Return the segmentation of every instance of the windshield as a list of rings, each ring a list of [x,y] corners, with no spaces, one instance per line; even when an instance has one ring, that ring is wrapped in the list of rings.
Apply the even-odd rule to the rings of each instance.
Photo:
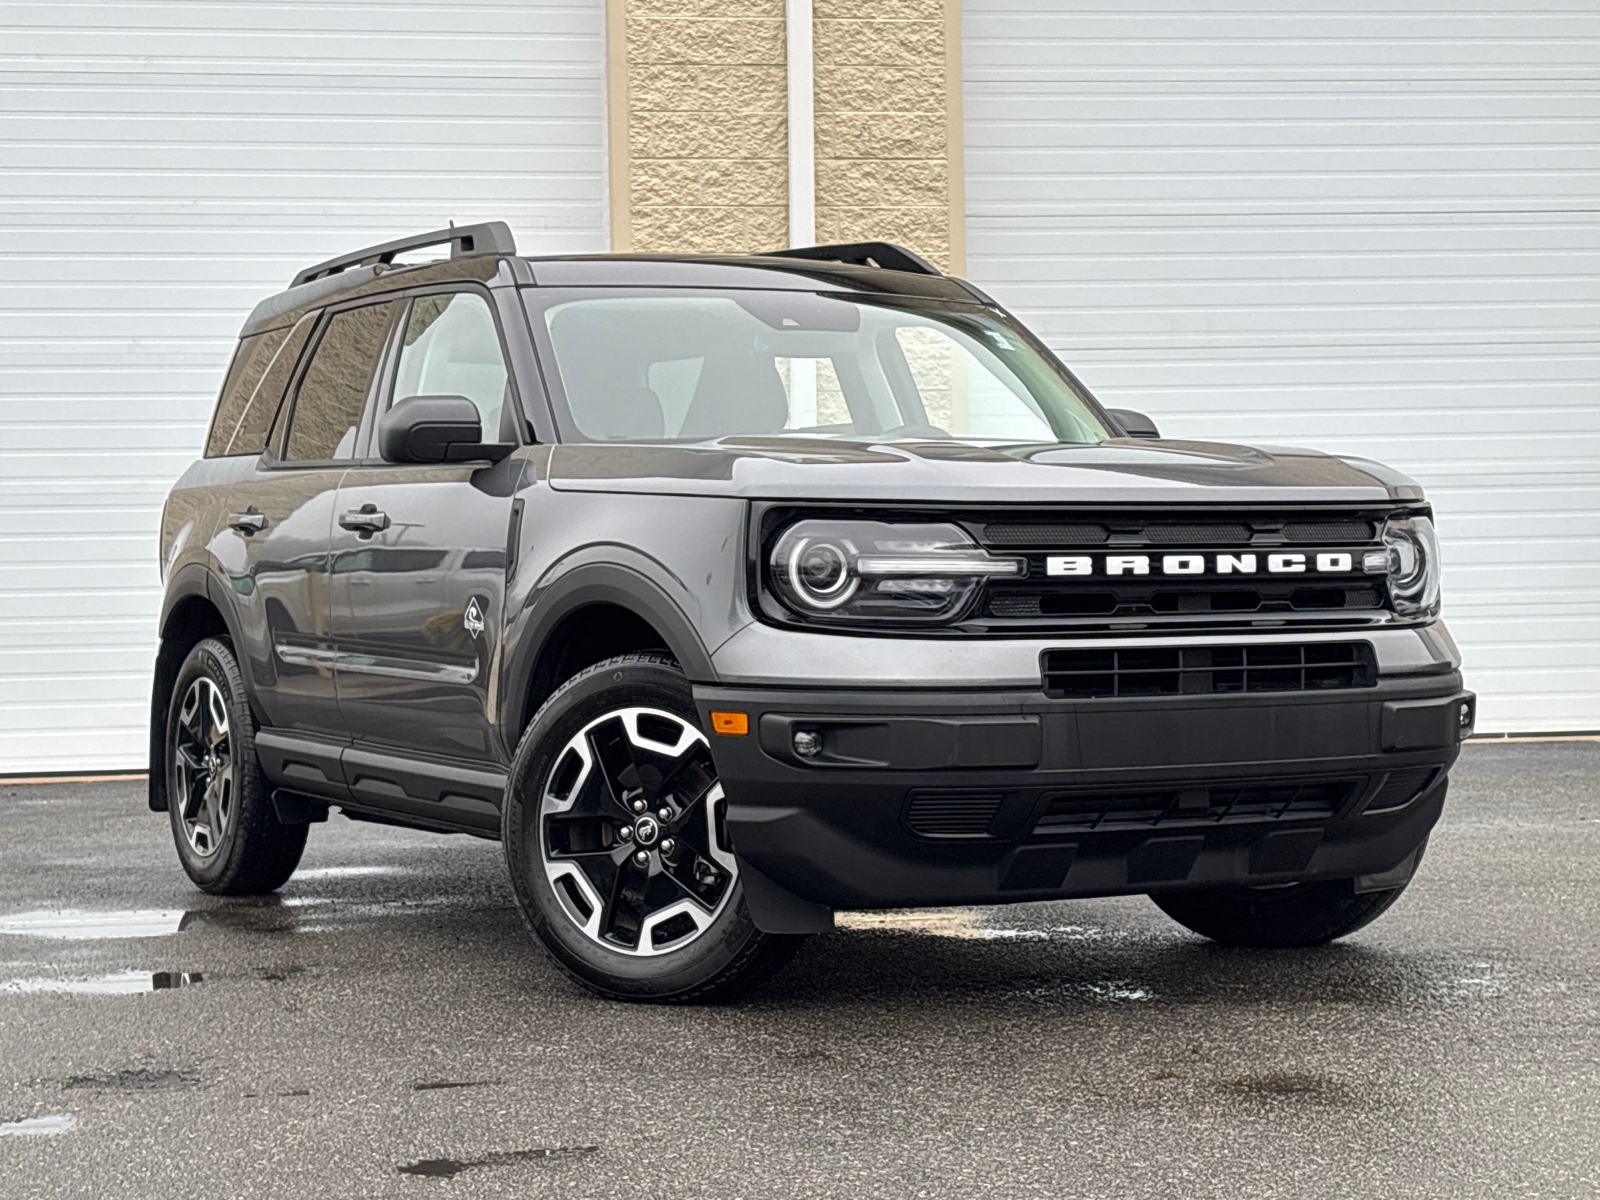
[[[549,296],[554,301],[532,316],[549,339],[570,424],[581,439],[595,441],[709,440],[739,435],[888,440],[953,438],[1000,443],[1096,443],[1111,435],[1075,383],[1012,324],[976,305],[771,291],[643,293],[611,290],[601,293],[524,293],[531,308]]]

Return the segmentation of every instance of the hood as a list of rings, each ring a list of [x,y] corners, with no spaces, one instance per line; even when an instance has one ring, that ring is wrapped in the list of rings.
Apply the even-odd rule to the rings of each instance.
[[[745,437],[698,444],[651,445],[612,443],[555,446],[547,467],[550,485],[561,490],[719,496],[758,500],[831,502],[1042,503],[1139,502],[1169,503],[1378,502],[1422,499],[1422,489],[1405,475],[1376,463],[1304,450],[1175,440],[1115,439],[1093,446],[1046,445],[982,446],[956,441],[873,443],[866,441]]]

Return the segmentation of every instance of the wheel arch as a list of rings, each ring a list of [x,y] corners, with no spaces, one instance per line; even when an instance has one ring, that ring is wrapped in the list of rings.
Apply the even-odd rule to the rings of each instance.
[[[679,607],[658,585],[636,571],[612,564],[591,564],[571,571],[547,589],[531,607],[512,656],[508,700],[503,725],[511,745],[546,698],[567,678],[607,657],[641,650],[658,649],[669,651],[692,681],[716,681],[710,657],[692,623]]]
[[[215,582],[210,572],[198,564],[191,564],[177,571],[168,585],[160,614],[158,647],[153,670],[150,714],[147,798],[151,811],[167,811],[165,744],[167,707],[178,670],[193,647],[207,636],[225,636],[238,645],[232,615],[216,598]]]

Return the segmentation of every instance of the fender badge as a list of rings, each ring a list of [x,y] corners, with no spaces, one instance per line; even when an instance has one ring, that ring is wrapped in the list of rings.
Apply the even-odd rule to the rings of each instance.
[[[469,601],[463,614],[462,620],[463,626],[470,635],[477,637],[483,633],[485,626],[483,615],[477,598],[473,597]]]

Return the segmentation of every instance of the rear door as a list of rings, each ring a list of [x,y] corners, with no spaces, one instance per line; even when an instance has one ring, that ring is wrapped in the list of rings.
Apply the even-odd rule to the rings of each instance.
[[[353,466],[339,488],[331,570],[333,634],[338,646],[338,687],[342,716],[356,742],[345,769],[354,793],[421,817],[435,812],[440,799],[456,812],[438,814],[442,820],[496,821],[499,778],[471,773],[477,768],[502,769],[506,757],[491,720],[514,489],[522,468],[518,457],[491,466],[392,464],[379,459],[374,455]],[[519,422],[500,331],[485,294],[460,289],[417,296],[409,300],[387,373],[393,377],[382,407],[414,395],[464,395],[477,404],[486,440],[515,440]],[[443,763],[443,773],[421,774],[401,761],[421,757]]]

